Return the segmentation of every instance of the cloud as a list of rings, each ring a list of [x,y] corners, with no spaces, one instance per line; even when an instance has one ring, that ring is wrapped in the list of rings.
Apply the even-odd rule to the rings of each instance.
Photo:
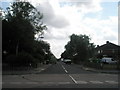
[[[64,39],[68,38],[67,32],[65,32],[64,28],[63,30],[61,29],[57,29],[56,31],[56,28],[50,28],[46,31],[45,32],[44,36],[45,34],[44,39],[49,40],[66,40]]]
[[[42,14],[43,12],[44,19],[43,17],[43,22],[49,26],[51,26],[57,28],[63,28],[69,25],[69,23],[66,19],[66,18],[61,15],[59,15],[55,14],[55,12],[53,8],[49,2],[44,2],[42,3],[36,7]]]
[[[118,19],[117,18],[119,17],[115,16],[111,16],[113,17],[109,17],[109,18],[105,20],[104,18],[104,20],[95,18],[93,19],[94,18],[89,18],[88,20],[88,18],[85,20],[86,24],[84,24],[90,28],[88,29],[92,31],[90,32],[89,30],[88,32],[92,37],[92,41],[96,43],[97,44],[101,45],[102,44],[106,41],[107,41],[107,40],[112,42],[116,44],[117,44],[118,40]]]
[[[102,7],[100,5],[100,0],[62,0],[60,3],[61,6],[63,7],[70,6],[74,7],[75,6],[78,10],[80,12],[87,13],[91,13],[92,12],[93,13],[98,12],[102,10]]]
[[[42,12],[44,16],[43,20],[46,25],[47,23],[48,28],[47,32],[46,30],[44,36],[44,40],[51,44],[51,50],[56,57],[60,57],[61,53],[64,51],[64,47],[67,43],[69,40],[69,36],[73,34],[85,34],[90,36],[92,40],[90,41],[93,42],[97,45],[101,45],[105,43],[106,41],[110,41],[117,44],[118,40],[118,34],[117,30],[118,30],[117,24],[118,26],[118,21],[117,16],[108,16],[108,18],[106,19],[102,19],[103,16],[98,12],[101,12],[103,9],[103,7],[101,7],[101,1],[99,0],[85,0],[83,3],[83,0],[48,0],[41,2],[39,6],[37,3],[36,7]],[[99,15],[95,17],[87,17],[85,16],[86,14],[89,15],[89,13],[98,14],[100,14],[100,15]]]
[[[107,35],[109,36],[104,36],[104,40],[105,40],[108,41],[106,40],[113,41],[117,39],[116,36],[112,35]]]

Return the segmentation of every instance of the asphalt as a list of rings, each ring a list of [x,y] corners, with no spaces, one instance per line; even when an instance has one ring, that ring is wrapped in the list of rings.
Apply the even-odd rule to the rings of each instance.
[[[20,75],[31,74],[35,74],[39,73],[44,70],[48,68],[48,67],[52,65],[50,64],[46,65],[43,65],[38,68],[33,69],[29,70],[25,71],[27,70],[19,71],[2,71],[2,75]],[[93,72],[102,73],[115,74],[119,74],[119,70],[111,70],[97,69],[88,67],[80,66],[80,68],[82,68],[84,70]]]

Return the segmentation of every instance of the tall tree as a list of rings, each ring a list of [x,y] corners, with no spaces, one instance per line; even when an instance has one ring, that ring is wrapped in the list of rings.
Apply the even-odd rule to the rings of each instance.
[[[42,35],[43,34],[43,30],[45,30],[47,29],[45,25],[43,24],[41,20],[43,17],[43,15],[39,12],[38,12],[36,8],[32,6],[29,2],[12,2],[14,3],[10,6],[12,7],[7,8],[7,13],[6,11],[5,16],[2,21],[2,30],[3,30],[2,34],[3,44],[2,42],[3,50],[3,58],[6,56],[4,56],[7,52],[7,55],[11,55],[12,54],[18,56],[19,54],[21,58],[22,59],[25,59],[23,60],[20,61],[25,61],[26,59],[25,60],[26,57],[31,57],[29,58],[34,59],[30,56],[32,56],[36,59],[42,60],[46,59],[47,56],[45,54],[46,52],[50,59],[49,52],[50,54],[50,46],[49,44],[44,42],[45,41],[37,41],[35,37],[36,34]],[[21,54],[18,53],[23,52],[25,52]],[[23,58],[22,56],[22,54],[25,58]],[[36,54],[37,56],[33,55]],[[25,53],[25,55],[23,54]]]
[[[12,50],[8,50],[12,52],[10,53],[15,53],[17,54],[19,50],[25,50],[26,48],[26,51],[32,51],[33,44],[35,37],[34,37],[36,33],[42,33],[45,28],[46,30],[46,26],[42,24],[41,20],[43,16],[40,12],[38,12],[36,8],[35,8],[28,2],[13,2],[13,3],[10,8],[7,8],[7,13],[5,19],[3,21],[3,38],[5,43],[3,43],[3,44],[7,43],[11,49]],[[6,45],[5,46],[6,48]]]
[[[69,58],[73,60],[73,62],[78,63],[81,61],[85,61],[89,59],[88,58],[92,57],[94,52],[95,45],[92,43],[90,43],[90,39],[89,36],[85,35],[77,35],[73,34],[70,36],[70,40],[67,44],[66,46],[65,44],[65,51],[60,55],[64,58]]]

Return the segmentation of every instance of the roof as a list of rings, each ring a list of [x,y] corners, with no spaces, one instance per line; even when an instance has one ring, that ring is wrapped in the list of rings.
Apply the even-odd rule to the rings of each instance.
[[[120,46],[112,43],[108,41],[107,40],[106,44],[99,46],[95,49],[99,49],[104,50],[107,49],[116,49],[116,50],[120,49]]]

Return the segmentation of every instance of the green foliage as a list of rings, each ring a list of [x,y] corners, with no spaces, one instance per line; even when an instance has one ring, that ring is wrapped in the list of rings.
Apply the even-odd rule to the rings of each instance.
[[[19,52],[17,56],[15,55],[10,55],[6,57],[6,63],[8,63],[13,66],[30,66],[30,64],[34,65],[35,64],[39,61],[33,57],[33,56],[28,53],[24,52],[20,52],[20,54]]]
[[[50,63],[55,64],[57,63],[57,60],[55,56],[53,55],[52,54],[50,61]]]
[[[13,2],[13,5],[12,3],[11,8],[8,7],[7,9],[6,20],[10,21],[13,20],[11,19],[15,17],[18,18],[24,18],[24,19],[29,21],[32,25],[34,29],[33,28],[35,35],[37,33],[44,32],[42,31],[48,28],[44,25],[43,24],[41,20],[43,18],[43,14],[38,11],[33,5],[28,2]]]
[[[30,63],[36,63],[38,61],[35,61],[34,57],[28,53],[24,52],[20,52],[22,53],[18,53],[17,58],[17,63],[20,65],[24,65],[22,66],[28,65],[28,67]]]
[[[49,60],[51,57],[50,46],[47,42],[41,41],[35,41],[34,48],[34,52],[31,54],[41,62],[46,61],[44,60]]]
[[[2,39],[3,43],[2,44],[3,47],[2,50],[8,53],[6,55],[3,53],[3,58],[5,59],[7,55],[7,57],[6,62],[4,59],[3,61],[11,64],[14,63],[12,64],[19,63],[16,65],[27,65],[30,63],[34,64],[45,61],[46,60],[51,58],[50,46],[48,43],[41,40],[41,41],[36,40],[35,36],[37,33],[39,37],[41,35],[43,34],[43,30],[45,30],[47,29],[45,25],[43,24],[41,19],[43,18],[43,14],[39,13],[36,8],[32,6],[29,2],[13,2],[11,6],[7,8],[7,12],[5,13],[5,17],[2,21],[2,28],[3,32],[2,33],[3,38]]]
[[[10,65],[15,64],[17,57],[17,56],[12,54],[10,55],[9,55],[6,57],[4,62],[7,63],[12,64]]]
[[[100,63],[100,59],[96,58],[97,57],[93,57],[89,59],[89,62],[98,63]]]
[[[61,55],[62,58],[68,58],[72,59],[74,63],[79,63],[81,61],[86,61],[87,60],[94,55],[94,53],[95,45],[92,43],[90,43],[90,39],[89,36],[83,35],[77,35],[73,34],[70,36],[70,40],[67,44],[66,46],[65,44],[65,49],[66,49]]]

